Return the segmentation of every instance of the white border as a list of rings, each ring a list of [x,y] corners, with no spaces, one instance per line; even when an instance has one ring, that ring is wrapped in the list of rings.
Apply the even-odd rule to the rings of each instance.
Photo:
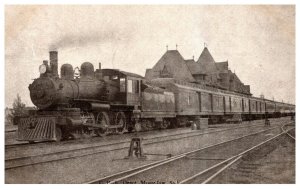
[[[150,4],[168,4],[166,5],[175,4],[199,4],[197,5],[206,4],[213,4],[211,5],[220,4],[227,4],[231,5],[235,4],[239,5],[264,4],[295,4],[296,0],[251,0],[247,1],[239,0],[232,0],[228,1],[224,0],[202,0],[198,1],[194,0],[144,0],[124,0],[126,1],[118,0],[71,0],[73,1],[67,0],[45,0],[43,1],[39,0],[4,0],[4,4],[72,4],[70,5],[79,4]]]
[[[6,4],[199,4],[199,2],[192,0],[178,0],[174,1],[158,0],[147,1],[145,0],[128,0],[124,1],[118,0],[106,0],[102,1],[90,0],[74,0],[70,1],[66,0],[46,0],[42,1],[34,0],[27,1],[21,0],[5,0],[1,2],[1,18],[1,25],[3,26],[1,32],[1,39],[2,43],[1,45],[3,65],[1,69],[1,87],[2,85],[1,100],[2,108],[0,114],[2,115],[1,120],[3,128],[1,134],[2,140],[1,147],[3,147],[3,151],[1,152],[1,156],[2,162],[0,172],[1,179],[2,189],[15,189],[19,188],[26,189],[54,189],[65,188],[80,189],[84,188],[95,189],[100,189],[107,188],[112,189],[116,188],[129,189],[147,189],[160,188],[165,189],[169,188],[176,189],[190,188],[195,189],[230,189],[247,190],[260,189],[265,188],[274,190],[291,189],[299,189],[299,185],[230,185],[200,185],[202,186],[194,185],[148,185],[112,185],[103,185],[99,186],[95,185],[90,186],[86,185],[70,185],[66,186],[56,185],[42,185],[44,186],[36,185],[4,185],[4,136],[4,100],[4,93],[5,89],[4,80],[5,75],[4,70],[5,61],[4,54],[4,25],[4,8]],[[204,1],[201,1],[200,4],[269,4],[298,4],[298,2],[291,0],[254,0],[250,1],[234,0],[229,1],[223,0],[208,0]],[[296,31],[298,31],[299,21],[297,10],[297,5],[296,7]],[[299,94],[298,81],[296,77],[296,94]],[[297,150],[296,149],[297,158],[299,158],[299,142],[296,146]],[[297,159],[296,166],[298,172],[299,170],[299,159]],[[299,173],[296,173],[296,182],[300,183],[299,182]],[[296,48],[299,43],[299,38],[296,37]],[[299,69],[296,64],[296,73],[299,73]],[[296,54],[296,63],[298,59],[297,52]],[[296,95],[296,104],[297,106],[298,99]],[[297,113],[300,109],[296,106]],[[300,136],[298,131],[296,136]],[[297,115],[297,121],[299,118]]]

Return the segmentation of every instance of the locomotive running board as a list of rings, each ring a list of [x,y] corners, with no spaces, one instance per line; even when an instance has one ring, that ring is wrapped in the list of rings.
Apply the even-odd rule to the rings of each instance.
[[[83,124],[83,125],[93,129],[105,129],[105,128],[99,125],[95,124]],[[106,128],[111,129],[123,128],[122,127],[122,125],[110,125]]]

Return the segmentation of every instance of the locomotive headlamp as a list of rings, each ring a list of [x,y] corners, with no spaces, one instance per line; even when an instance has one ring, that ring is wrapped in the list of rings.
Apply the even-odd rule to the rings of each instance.
[[[40,74],[44,74],[45,73],[47,69],[46,65],[43,64],[39,66],[39,70]]]

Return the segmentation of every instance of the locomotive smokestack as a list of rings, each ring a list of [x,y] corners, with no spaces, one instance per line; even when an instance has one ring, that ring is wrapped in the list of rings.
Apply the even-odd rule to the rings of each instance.
[[[51,51],[49,52],[50,56],[50,64],[51,72],[53,76],[58,76],[58,52],[56,51]]]

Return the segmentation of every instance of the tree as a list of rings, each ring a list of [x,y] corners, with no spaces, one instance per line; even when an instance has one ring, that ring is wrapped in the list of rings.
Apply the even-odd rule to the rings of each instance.
[[[21,98],[18,93],[16,99],[14,99],[12,112],[11,113],[11,118],[13,119],[13,123],[16,124],[18,123],[19,117],[25,114],[25,109],[26,105],[23,103],[22,102]]]
[[[13,120],[13,118],[11,112],[12,109],[11,109],[7,107],[5,109],[5,125],[9,125],[12,124]]]

